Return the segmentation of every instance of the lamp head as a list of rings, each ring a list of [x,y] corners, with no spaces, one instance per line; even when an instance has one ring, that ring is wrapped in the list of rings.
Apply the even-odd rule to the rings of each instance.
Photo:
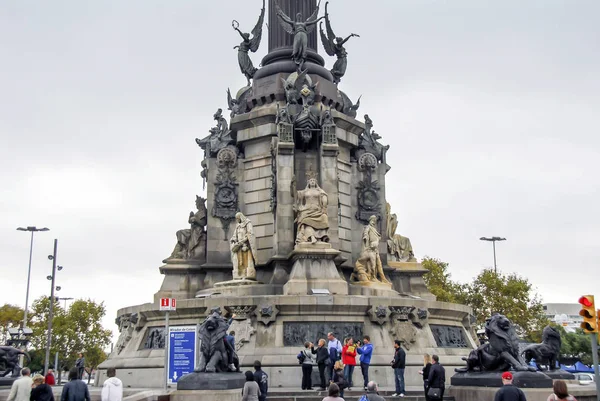
[[[48,255],[48,259],[52,261],[53,259],[54,261],[54,256],[52,255]]]
[[[47,280],[52,280],[53,277],[50,275],[48,275],[47,278]]]

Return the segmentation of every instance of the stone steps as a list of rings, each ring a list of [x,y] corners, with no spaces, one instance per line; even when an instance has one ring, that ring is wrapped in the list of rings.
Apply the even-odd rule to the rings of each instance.
[[[270,401],[322,401],[323,398],[327,396],[327,391],[313,391],[307,390],[305,391],[283,391],[269,392],[268,399]],[[399,401],[403,400],[408,401],[426,401],[423,392],[408,391],[405,393],[405,397],[392,397],[393,392],[389,391],[381,391],[378,393],[388,401]],[[364,393],[363,391],[346,391],[343,397],[345,401],[358,401]],[[446,396],[445,395],[444,400],[449,401],[455,401],[454,397]]]

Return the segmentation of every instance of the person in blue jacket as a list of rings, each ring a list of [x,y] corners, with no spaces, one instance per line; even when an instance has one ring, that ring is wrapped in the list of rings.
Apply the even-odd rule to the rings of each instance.
[[[368,373],[371,359],[373,350],[373,346],[370,342],[370,338],[367,334],[363,338],[363,344],[356,349],[356,351],[360,356],[359,360],[360,362],[361,372],[363,376],[364,382],[364,388],[366,391],[368,382],[369,382]]]

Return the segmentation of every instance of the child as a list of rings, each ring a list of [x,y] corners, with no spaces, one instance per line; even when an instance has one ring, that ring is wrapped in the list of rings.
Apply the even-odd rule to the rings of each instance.
[[[339,388],[340,392],[339,396],[343,398],[344,390],[344,389],[348,387],[347,382],[344,376],[343,369],[343,365],[341,361],[336,361],[334,365],[333,374],[333,376],[331,382],[336,384]]]

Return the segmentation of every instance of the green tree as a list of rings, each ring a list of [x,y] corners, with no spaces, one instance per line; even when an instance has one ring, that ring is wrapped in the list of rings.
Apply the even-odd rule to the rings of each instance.
[[[7,339],[9,338],[8,331],[9,328],[15,328],[20,327],[23,320],[24,313],[23,309],[15,305],[5,304],[0,307],[0,344],[5,344]]]
[[[514,273],[506,275],[501,273],[497,273],[492,269],[484,269],[475,279],[472,283],[465,286],[465,296],[464,300],[467,305],[471,306],[479,324],[483,324],[494,312],[500,313],[508,317],[516,327],[517,333],[526,340],[534,342],[541,342],[541,331],[549,322],[544,313],[541,300],[537,293],[533,292],[532,284],[526,279]]]
[[[557,326],[558,329],[561,334],[562,345],[561,346],[561,358],[580,361],[587,365],[591,365],[593,362],[591,346],[590,336],[584,333],[582,329],[578,329],[573,333],[567,333],[562,326]]]
[[[89,385],[92,373],[97,366],[101,363],[107,359],[107,354],[104,349],[98,346],[94,346],[91,348],[86,349],[85,358],[88,374],[88,383]]]
[[[78,353],[83,352],[92,351],[92,363],[98,359],[93,357],[96,347],[102,350],[110,344],[111,331],[103,328],[101,322],[106,312],[104,304],[95,302],[91,300],[83,300],[79,299],[72,303],[66,311],[60,306],[59,302],[55,302],[52,329],[51,360],[57,351],[62,369],[73,367]],[[32,329],[33,333],[31,340],[33,349],[45,350],[47,341],[47,331],[49,312],[49,297],[41,297],[33,303]],[[89,363],[89,358],[85,361]]]
[[[448,271],[449,264],[440,260],[426,256],[422,261],[422,266],[429,271],[424,276],[424,280],[430,292],[435,295],[437,300],[442,302],[463,303],[465,295],[459,284],[451,280],[451,275]]]

